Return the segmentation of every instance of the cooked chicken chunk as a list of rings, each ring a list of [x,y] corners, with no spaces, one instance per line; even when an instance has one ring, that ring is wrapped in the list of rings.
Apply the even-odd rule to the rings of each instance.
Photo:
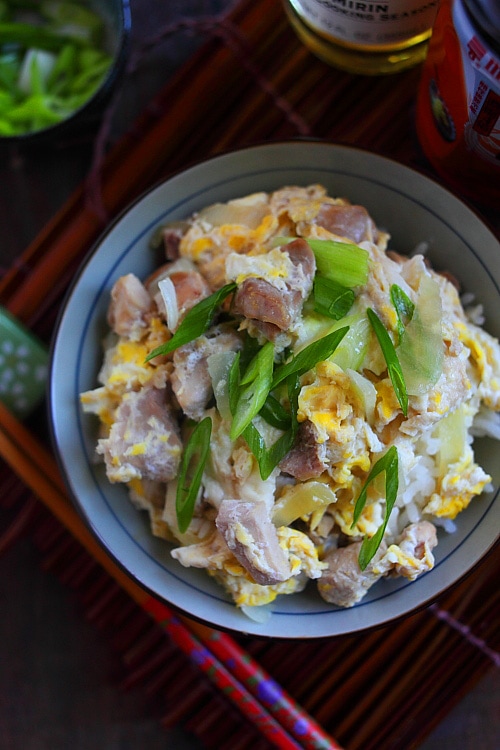
[[[299,425],[296,442],[292,449],[279,464],[279,468],[284,472],[294,477],[301,482],[310,479],[319,477],[323,472],[327,466],[327,460],[326,443],[320,443],[317,439],[318,437],[316,429],[312,422],[306,420]]]
[[[104,456],[108,480],[112,482],[127,482],[133,479],[147,478],[159,482],[167,482],[176,476],[180,459],[182,445],[180,440],[178,427],[166,398],[166,390],[145,386],[139,392],[131,391],[125,394],[121,403],[116,411],[115,420],[107,437],[98,441],[97,452]]]
[[[290,263],[286,271],[287,275],[283,278],[283,271],[279,261],[274,261],[275,254],[269,253],[269,269],[263,265],[258,266],[253,258],[248,265],[248,278],[243,279],[234,298],[234,312],[254,322],[270,340],[281,331],[287,331],[298,318],[304,302],[311,292],[315,270],[315,261],[313,253],[304,239],[296,239],[281,248],[281,254],[288,256]],[[230,277],[235,276],[237,271],[241,274],[242,259],[233,257],[232,263],[227,266]],[[280,270],[272,270],[277,265]],[[259,261],[264,256],[258,256]],[[254,270],[253,265],[257,266]]]
[[[133,274],[128,274],[118,279],[111,292],[111,301],[108,312],[108,322],[112,329],[120,336],[128,338],[134,341],[138,341],[146,331],[148,320],[148,315],[151,311],[153,306],[152,301],[146,289],[140,280]]]
[[[138,509],[147,511],[150,519],[152,533],[156,536],[169,539],[171,538],[168,527],[162,517],[165,500],[166,487],[164,483],[158,482],[148,479],[142,479],[142,480],[130,482],[128,486],[130,500]]]
[[[318,582],[318,590],[323,599],[338,606],[345,607],[352,607],[365,596],[369,588],[381,578],[383,573],[375,572],[377,560],[378,561],[387,547],[383,541],[375,556],[363,572],[359,566],[358,557],[362,542],[355,542],[349,545],[332,550],[323,560],[328,564],[328,569],[324,571],[321,578]]]
[[[223,537],[217,529],[208,538],[198,543],[177,547],[171,551],[172,557],[177,560],[185,567],[191,567],[212,570],[223,570],[234,558],[233,554],[229,549]]]
[[[240,563],[249,573],[254,581],[262,585],[268,585],[287,580],[291,576],[291,572],[287,556],[279,544],[276,529],[271,520],[264,503],[250,503],[235,499],[226,499],[221,503],[215,524],[223,536],[228,547],[234,554]]]
[[[186,230],[186,226],[166,226],[162,232],[162,239],[165,252],[165,257],[169,260],[176,260],[179,256],[179,250],[180,242]]]
[[[184,413],[189,417],[196,420],[200,420],[213,394],[212,384],[207,363],[209,356],[213,353],[218,353],[226,351],[237,351],[241,346],[241,339],[230,329],[222,327],[212,330],[210,336],[202,336],[192,342],[186,344],[174,351],[173,356],[174,369],[171,375],[171,385],[177,399]]]
[[[323,203],[317,216],[315,222],[320,226],[326,229],[333,234],[349,239],[356,243],[366,240],[376,242],[377,238],[377,231],[373,221],[364,207],[358,205]]]
[[[438,542],[435,526],[427,520],[408,525],[404,530],[397,546],[398,550],[394,567],[396,574],[412,580],[426,571],[432,569],[434,562],[432,551]],[[391,545],[388,549],[386,554],[388,558],[396,545]]]

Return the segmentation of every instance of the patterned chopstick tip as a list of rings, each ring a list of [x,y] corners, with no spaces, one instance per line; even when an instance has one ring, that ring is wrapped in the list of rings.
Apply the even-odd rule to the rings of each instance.
[[[207,630],[207,640],[214,645],[215,652],[226,667],[232,671],[235,675],[280,722],[298,739],[305,750],[341,750],[340,746],[331,738],[323,732],[313,719],[286,692],[278,683],[262,670],[249,654],[242,649],[231,639],[225,634],[213,629]]]

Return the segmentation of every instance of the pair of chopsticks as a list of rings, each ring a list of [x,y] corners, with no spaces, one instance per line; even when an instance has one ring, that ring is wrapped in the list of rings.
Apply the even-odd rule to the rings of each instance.
[[[131,597],[166,631],[171,639],[190,659],[276,747],[285,750],[342,750],[337,742],[279,686],[231,636],[177,615],[165,604],[151,596],[126,575],[106,554],[70,504],[65,486],[54,458],[24,426],[0,402],[0,455],[44,503],[52,513]]]

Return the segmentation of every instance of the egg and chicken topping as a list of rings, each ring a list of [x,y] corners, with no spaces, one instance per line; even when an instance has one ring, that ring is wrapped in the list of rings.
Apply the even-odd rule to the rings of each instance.
[[[313,579],[321,596],[334,605],[347,608],[359,602],[376,582],[389,575],[413,579],[433,568],[438,526],[448,524],[491,484],[491,477],[476,463],[472,445],[474,426],[479,419],[483,430],[500,438],[500,343],[466,315],[456,288],[446,276],[434,272],[422,255],[403,256],[388,249],[389,235],[379,229],[364,207],[328,195],[320,184],[258,193],[208,207],[181,223],[160,227],[154,238],[165,248],[165,262],[147,280],[128,274],[117,280],[111,292],[103,362],[95,389],[81,394],[82,409],[97,416],[100,426],[96,449],[110,481],[124,483],[135,506],[149,513],[152,533],[174,545],[171,554],[181,565],[205,569],[247,613],[283,595],[300,591]]]

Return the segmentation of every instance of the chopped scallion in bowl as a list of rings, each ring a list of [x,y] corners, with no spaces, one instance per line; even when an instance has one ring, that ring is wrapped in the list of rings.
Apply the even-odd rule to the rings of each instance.
[[[106,86],[110,84],[122,56],[128,25],[124,12],[127,5],[121,0],[97,4],[67,0],[0,0],[0,137],[4,138],[29,136],[51,129],[70,119],[93,102]]]

